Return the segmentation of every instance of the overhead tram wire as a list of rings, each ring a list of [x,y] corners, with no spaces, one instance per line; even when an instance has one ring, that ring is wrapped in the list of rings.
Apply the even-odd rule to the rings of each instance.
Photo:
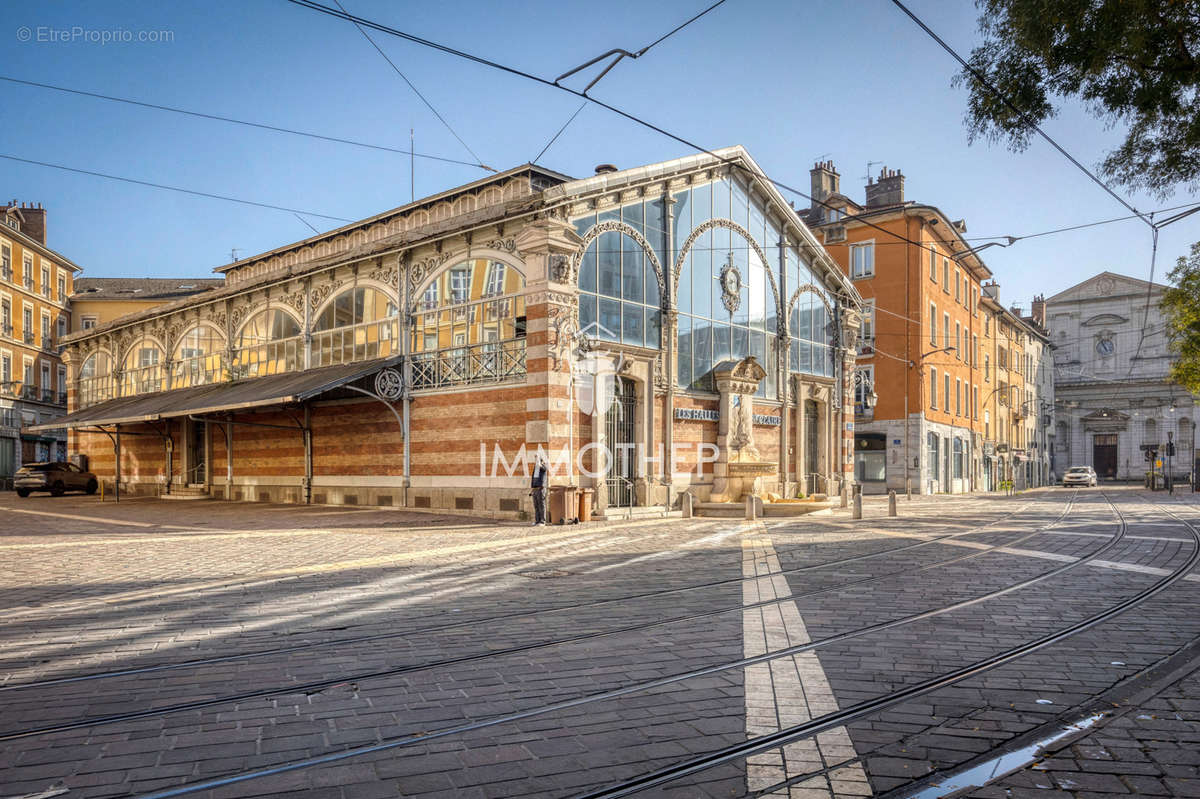
[[[442,115],[399,68],[370,35],[359,22],[351,22],[386,62],[417,96],[476,161],[475,165],[483,169],[496,173],[498,170],[485,164],[474,151],[462,138]],[[333,0],[344,13],[345,9],[339,0]]]
[[[1023,123],[1029,127],[1113,198],[1153,229],[1153,222],[1147,215],[1139,211],[1127,201],[1115,192],[1111,188],[1041,129],[1025,112],[1018,108],[997,88],[989,80],[970,64],[918,17],[900,0],[891,0],[894,4],[949,54],[985,88],[1021,119]]]
[[[331,142],[453,164],[488,169],[480,164],[463,160],[416,152],[409,150],[309,132],[213,114],[125,98],[0,75],[0,81],[55,91],[194,117]]]
[[[771,177],[764,172],[755,172],[732,159],[721,156],[709,149],[625,110],[580,91],[523,70],[441,44],[365,18],[355,16],[312,0],[287,0],[291,3],[336,18],[357,22],[369,28],[451,55],[568,93],[593,103],[617,115],[715,159],[724,165],[762,179],[783,190],[830,210],[841,210],[794,187]],[[913,240],[859,216],[847,216],[840,221],[856,221],[900,241],[906,242],[922,250],[938,252],[934,247]]]
[[[0,153],[0,158],[12,161],[51,168],[138,185],[196,196],[286,212],[347,223],[355,220],[309,211],[221,195],[119,176],[88,170]]]
[[[537,163],[545,153],[587,105],[588,101],[585,99],[571,116],[560,128],[546,144],[534,159],[530,163]]]

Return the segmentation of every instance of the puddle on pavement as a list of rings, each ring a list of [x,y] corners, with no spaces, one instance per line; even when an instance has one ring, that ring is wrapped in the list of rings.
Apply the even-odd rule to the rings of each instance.
[[[1041,750],[1050,745],[1077,732],[1090,728],[1106,715],[1101,713],[1090,716],[1061,728],[1052,734],[1024,747],[956,772],[952,772],[942,780],[918,791],[903,794],[903,799],[941,799],[967,788],[985,786],[991,781],[1036,761]]]

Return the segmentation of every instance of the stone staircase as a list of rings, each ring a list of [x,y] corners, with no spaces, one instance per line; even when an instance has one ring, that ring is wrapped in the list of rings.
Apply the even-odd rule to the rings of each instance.
[[[172,485],[170,493],[161,494],[160,498],[166,500],[174,500],[181,501],[210,499],[207,488],[204,484],[189,484],[187,485]]]

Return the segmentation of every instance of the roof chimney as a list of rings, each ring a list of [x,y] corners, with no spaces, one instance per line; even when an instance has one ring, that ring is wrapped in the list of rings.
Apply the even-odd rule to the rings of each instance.
[[[840,175],[836,170],[833,161],[829,160],[816,163],[810,172],[811,180],[811,210],[816,211],[821,208],[830,195],[840,191]]]
[[[994,281],[991,282],[983,284],[982,289],[984,295],[995,301],[998,301],[1000,285]]]
[[[1031,315],[1035,323],[1045,329],[1046,327],[1046,305],[1044,295],[1036,295],[1033,299],[1031,306]]]
[[[19,203],[14,199],[9,207],[18,209],[20,221],[20,232],[44,245],[46,244],[46,211],[40,203]]]
[[[595,174],[598,175],[617,172],[618,168],[612,164],[600,164],[595,167]]]
[[[877,181],[872,180],[868,175],[868,183],[866,187],[866,206],[870,208],[902,204],[904,200],[904,175],[898,170],[893,170],[883,167]]]

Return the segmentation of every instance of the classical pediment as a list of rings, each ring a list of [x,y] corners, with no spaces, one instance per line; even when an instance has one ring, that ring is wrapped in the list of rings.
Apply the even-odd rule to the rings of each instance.
[[[1130,416],[1121,412],[1111,409],[1100,409],[1081,417],[1085,421],[1128,421]]]
[[[1145,296],[1150,284],[1146,281],[1105,271],[1048,298],[1046,302],[1051,305],[1088,300],[1098,300],[1112,297]],[[1156,288],[1161,289],[1166,287],[1154,283]]]

